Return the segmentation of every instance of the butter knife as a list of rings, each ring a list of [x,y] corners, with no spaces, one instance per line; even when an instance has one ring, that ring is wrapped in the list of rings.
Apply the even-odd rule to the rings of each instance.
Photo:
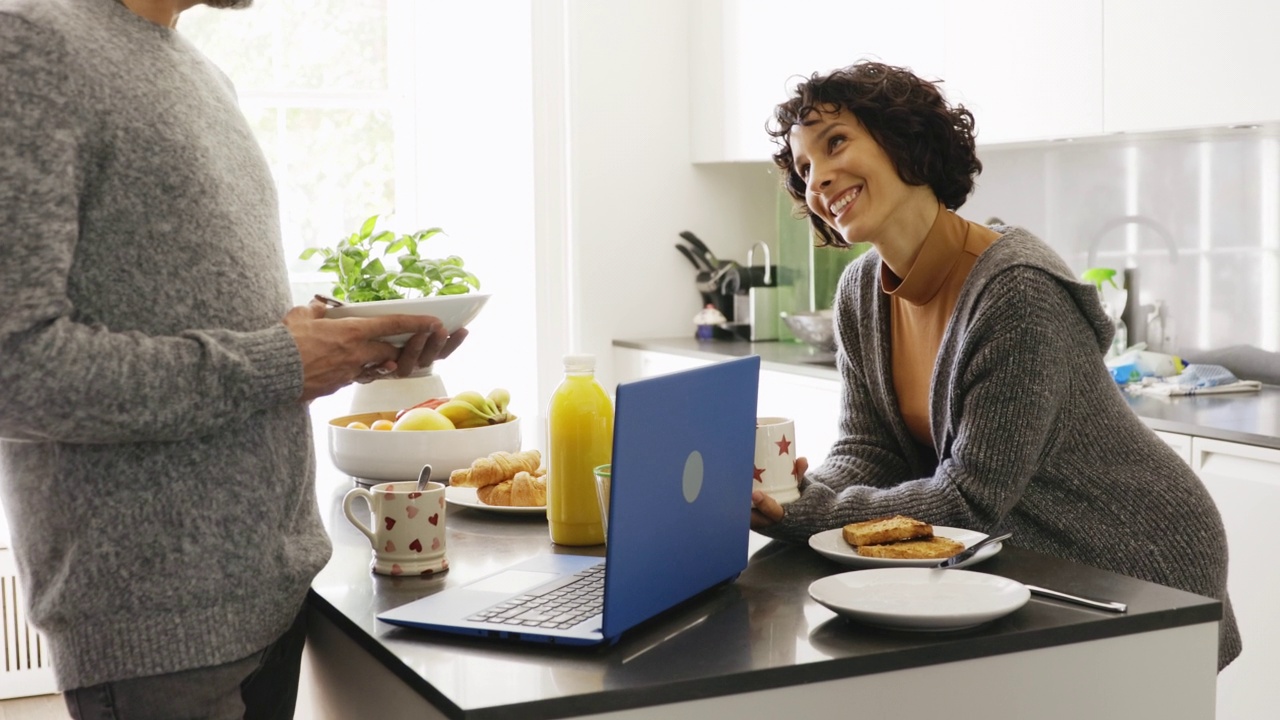
[[[1097,609],[1120,613],[1127,613],[1127,604],[1119,602],[1096,600],[1069,594],[1036,586],[1023,584],[1032,593],[1059,600]]]
[[[941,568],[946,568],[953,567],[972,558],[979,550],[991,544],[1001,542],[1011,537],[1012,532],[1007,532],[996,535],[990,535],[958,553],[939,562],[936,567]]]

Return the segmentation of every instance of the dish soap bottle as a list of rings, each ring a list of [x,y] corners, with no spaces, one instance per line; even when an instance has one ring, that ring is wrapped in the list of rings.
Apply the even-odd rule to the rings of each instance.
[[[547,498],[547,516],[552,542],[562,545],[582,546],[603,544],[605,540],[593,468],[610,462],[613,432],[613,407],[609,397],[594,377],[595,359],[593,355],[580,354],[564,356],[565,377],[551,397],[548,414],[549,430],[549,474]]]
[[[1083,273],[1082,278],[1094,284],[1098,291],[1103,309],[1113,323],[1114,331],[1112,343],[1105,356],[1109,359],[1117,357],[1125,353],[1129,346],[1127,325],[1123,318],[1128,299],[1126,289],[1117,285],[1114,279],[1116,271],[1110,268],[1090,268]]]

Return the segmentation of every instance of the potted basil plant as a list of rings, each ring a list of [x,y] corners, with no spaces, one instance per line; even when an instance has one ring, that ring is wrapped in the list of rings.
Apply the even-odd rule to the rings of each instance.
[[[318,254],[322,257],[321,271],[334,273],[336,279],[332,294],[337,299],[349,303],[357,303],[418,297],[463,295],[480,288],[480,280],[465,268],[462,258],[452,255],[445,258],[429,258],[422,255],[423,245],[428,239],[443,232],[439,227],[399,235],[389,230],[375,230],[380,216],[374,215],[363,222],[359,230],[340,240],[332,247],[311,247],[302,252],[299,258],[307,260]]]

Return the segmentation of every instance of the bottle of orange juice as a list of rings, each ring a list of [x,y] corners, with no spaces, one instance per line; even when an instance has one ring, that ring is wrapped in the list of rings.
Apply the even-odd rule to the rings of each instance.
[[[565,377],[552,395],[548,412],[549,432],[549,459],[547,505],[547,516],[552,542],[563,545],[582,546],[602,544],[605,540],[593,471],[595,467],[610,462],[613,431],[613,407],[609,397],[594,377],[595,359],[593,355],[580,354],[564,356]]]

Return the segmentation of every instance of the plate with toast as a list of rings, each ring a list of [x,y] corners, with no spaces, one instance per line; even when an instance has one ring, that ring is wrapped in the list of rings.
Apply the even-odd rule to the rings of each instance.
[[[960,528],[932,525],[913,518],[899,515],[856,523],[814,534],[809,540],[810,547],[825,557],[845,565],[861,568],[909,567],[935,567],[943,560],[962,551],[986,538],[986,533]],[[996,542],[979,549],[973,556],[953,566],[958,569],[981,562],[1001,551],[1002,543]]]

